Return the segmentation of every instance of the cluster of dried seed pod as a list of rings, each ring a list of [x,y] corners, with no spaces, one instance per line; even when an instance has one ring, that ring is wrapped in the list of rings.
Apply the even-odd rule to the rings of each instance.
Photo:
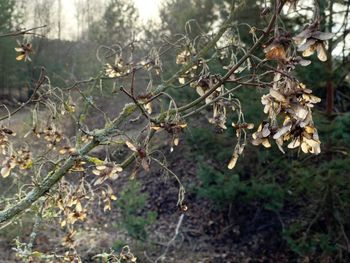
[[[254,128],[254,124],[252,123],[241,122],[237,123],[232,123],[232,126],[236,131],[237,142],[235,147],[231,158],[228,164],[228,169],[232,169],[235,167],[237,162],[240,155],[242,155],[246,145],[246,130],[250,130]]]
[[[136,171],[139,167],[141,165],[144,170],[148,172],[150,169],[149,165],[150,161],[150,159],[148,156],[147,150],[146,147],[140,145],[136,145],[133,143],[129,141],[126,141],[125,143],[128,148],[132,151],[137,154],[136,165],[132,176],[133,178],[136,172]]]
[[[176,64],[183,65],[188,64],[191,60],[196,54],[196,50],[193,46],[189,46],[183,50],[177,55],[176,60]],[[194,65],[181,75],[179,76],[178,80],[181,85],[185,84],[187,80],[189,80],[193,79],[196,75],[196,71],[201,64],[202,64],[201,60],[198,60]]]
[[[15,136],[15,133],[11,130],[7,128],[2,127],[1,129],[0,127],[0,145],[2,152],[3,155],[6,155],[8,150],[8,147],[10,143],[9,138],[9,136]]]
[[[33,128],[33,133],[39,138],[41,138],[42,135],[47,143],[47,147],[50,149],[55,149],[56,145],[60,142],[62,141],[63,137],[62,133],[60,132],[56,129],[50,126],[48,127],[42,131],[39,131],[35,128],[37,127]]]
[[[319,31],[320,25],[320,20],[316,20],[311,24],[306,26],[304,30],[292,38],[289,33],[280,33],[272,39],[269,42],[264,49],[266,59],[271,60],[277,60],[283,64],[287,64],[293,61],[295,62],[295,56],[290,56],[289,48],[293,40],[298,47],[297,51],[302,52],[302,57],[308,57],[312,55],[316,52],[319,60],[323,62],[327,60],[326,41],[332,38],[334,35],[333,33],[323,32]],[[302,66],[308,65],[312,62],[299,59],[299,64],[304,65]]]
[[[111,205],[112,201],[118,200],[117,199],[117,198],[114,194],[112,189],[107,183],[107,188],[103,190],[102,189],[101,196],[104,206],[103,211],[111,210]]]
[[[130,64],[126,63],[125,63],[123,59],[119,57],[116,57],[116,59],[114,65],[112,65],[108,63],[105,66],[105,75],[111,78],[114,78],[124,76],[130,73],[131,72],[131,68]]]
[[[261,101],[264,106],[264,111],[268,116],[268,121],[262,122],[253,136],[252,144],[257,145],[261,144],[265,147],[271,147],[270,140],[273,139],[281,151],[284,152],[282,147],[285,142],[289,142],[288,148],[292,148],[301,147],[303,152],[316,154],[320,153],[320,142],[316,128],[314,127],[311,110],[314,106],[314,104],[320,102],[320,98],[313,95],[311,90],[306,88],[304,85],[278,73],[276,73],[274,81],[274,85],[270,89],[269,93],[262,96]],[[282,124],[277,123],[282,118]]]
[[[85,172],[86,170],[86,166],[85,168],[86,162],[81,159],[82,158],[78,158],[74,160],[74,163],[71,169],[70,168],[70,172]]]
[[[292,77],[290,73],[298,64],[304,66],[308,66],[311,62],[303,59],[298,56],[290,56],[288,49],[293,39],[303,57],[308,57],[317,52],[317,58],[322,61],[327,61],[327,52],[325,46],[325,41],[332,38],[334,34],[319,31],[320,22],[317,18],[314,22],[306,26],[302,32],[292,38],[288,34],[275,37],[265,49],[266,59],[279,61],[278,70],[274,77],[273,84],[268,94],[262,96],[261,101],[264,106],[264,111],[268,116],[268,120],[261,123],[257,130],[253,135],[252,144],[257,145],[261,144],[265,147],[271,147],[270,139],[274,139],[280,150],[284,153],[282,146],[286,142],[288,142],[288,148],[295,148],[299,147],[305,153],[319,154],[321,150],[320,147],[320,142],[317,130],[314,126],[312,115],[312,109],[315,103],[320,102],[320,98],[313,95],[311,90],[307,88]],[[298,1],[285,1],[294,5]]]
[[[99,177],[95,180],[94,185],[98,185],[101,184],[108,179],[117,179],[119,175],[119,173],[123,171],[122,167],[112,162],[109,162],[101,165],[97,165],[93,170],[92,173],[97,176]]]
[[[29,55],[34,52],[33,49],[33,48],[31,43],[22,43],[22,44],[18,42],[19,45],[20,46],[15,48],[15,51],[19,53],[17,57],[16,56],[16,60],[20,61],[21,60],[27,61],[31,61]]]
[[[61,227],[63,227],[67,225],[72,225],[76,223],[78,221],[83,221],[86,219],[87,213],[87,209],[83,207],[81,202],[84,197],[85,196],[78,196],[75,194],[71,195],[67,195],[63,200],[62,198],[57,201],[57,205],[63,215],[63,219],[60,223]]]
[[[323,32],[319,31],[320,25],[320,20],[315,20],[312,24],[308,25],[303,31],[293,38],[293,39],[298,46],[298,51],[303,52],[302,54],[304,57],[308,57],[312,55],[317,51],[317,56],[320,61],[327,61],[327,52],[325,46],[325,41],[330,39],[335,35],[332,33]]]
[[[215,100],[219,97],[225,93],[225,89],[223,85],[221,85],[205,99],[205,104],[212,104],[213,110],[213,116],[208,119],[209,123],[213,124],[222,131],[227,129],[226,123],[227,119],[227,103],[223,99]],[[211,75],[209,76],[202,76],[197,82],[192,85],[195,88],[198,95],[201,96],[205,95],[208,91],[210,89],[219,82],[218,76]]]
[[[13,169],[17,166],[22,170],[29,169],[33,164],[32,155],[30,151],[26,149],[21,149],[15,154],[13,154],[9,156],[3,161],[2,166],[2,167],[0,172],[3,178],[8,177]]]

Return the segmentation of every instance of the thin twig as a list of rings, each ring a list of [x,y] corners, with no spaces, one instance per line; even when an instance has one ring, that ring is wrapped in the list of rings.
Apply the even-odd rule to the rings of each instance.
[[[47,25],[43,25],[43,26],[34,27],[29,29],[18,30],[13,32],[2,34],[0,34],[0,37],[6,37],[22,35],[29,34],[33,34],[38,36],[42,36],[41,35],[33,33],[30,31],[34,31],[34,30],[47,27]]]
[[[174,243],[176,239],[179,234],[179,231],[183,221],[184,217],[185,214],[181,214],[178,221],[175,231],[175,232],[172,238],[167,242],[166,247],[162,255],[159,256],[155,261],[155,263],[157,263],[159,260],[164,261],[167,254],[170,248]]]
[[[27,101],[23,103],[16,109],[8,114],[8,115],[0,117],[0,121],[2,121],[11,117],[22,109],[26,106],[31,102],[32,102],[38,90],[42,85],[44,82],[46,78],[45,74],[45,69],[43,68],[41,68],[41,71],[39,79],[31,96]]]

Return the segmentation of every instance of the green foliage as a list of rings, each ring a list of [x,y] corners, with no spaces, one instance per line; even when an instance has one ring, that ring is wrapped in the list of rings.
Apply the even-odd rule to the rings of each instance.
[[[209,0],[174,0],[172,1],[168,1],[163,7],[160,15],[163,22],[162,26],[164,31],[167,31],[167,33],[174,34],[182,33],[184,30],[187,23],[187,29],[192,28],[187,32],[194,36],[198,36],[200,32],[207,32],[210,25],[211,21],[218,19],[214,11],[215,5],[215,1]],[[188,23],[190,19],[192,23]]]
[[[3,33],[9,33],[5,31],[7,31],[11,30],[13,26],[13,24],[15,17],[13,14],[15,5],[15,0],[0,0],[0,32]]]
[[[240,181],[239,176],[235,174],[234,175],[230,175],[223,173],[221,173],[209,166],[202,163],[198,165],[197,175],[201,182],[201,186],[197,190],[199,195],[203,197],[210,198],[217,207],[222,208],[233,202],[239,193],[245,189],[246,185]]]
[[[135,29],[138,17],[138,13],[136,7],[132,1],[120,0],[110,0],[103,16],[101,20],[93,23],[90,27],[88,34],[88,39],[92,41],[106,45],[110,45],[119,44],[122,48],[127,44],[126,42],[131,40]]]
[[[202,184],[196,190],[200,196],[205,197],[213,201],[217,208],[226,209],[228,206],[242,201],[248,204],[257,201],[261,202],[266,209],[277,211],[283,207],[283,201],[286,189],[282,189],[279,185],[272,181],[265,180],[261,180],[256,176],[251,175],[245,178],[244,166],[249,164],[245,164],[245,159],[241,159],[235,171],[228,170],[224,164],[229,160],[231,153],[230,147],[227,143],[228,139],[227,135],[216,135],[211,131],[203,129],[191,129],[191,133],[188,139],[195,145],[195,152],[192,152],[191,158],[195,158],[197,162],[197,176]],[[233,144],[232,139],[229,141]]]
[[[274,183],[262,182],[264,183],[258,182],[254,178],[249,181],[241,181],[238,174],[230,174],[229,172],[221,173],[211,167],[201,163],[197,172],[197,175],[201,182],[201,186],[197,190],[198,194],[203,197],[205,197],[213,201],[217,208],[223,209],[227,209],[228,205],[243,202],[247,204],[254,202],[261,202],[266,209],[274,211],[279,211],[283,206],[283,201],[285,193],[283,189],[278,185]]]
[[[326,255],[331,255],[335,253],[338,249],[336,244],[332,239],[331,235],[325,232],[319,231],[311,235],[304,230],[306,226],[302,223],[293,223],[288,228],[283,231],[283,236],[292,251],[296,253],[301,256],[309,255],[316,256],[321,254]]]
[[[348,112],[342,115],[338,116],[334,121],[333,128],[331,132],[331,138],[339,143],[344,146],[345,145],[350,148],[350,129],[349,131],[350,123],[350,113]]]
[[[121,220],[118,224],[127,230],[128,234],[132,237],[139,240],[145,240],[147,237],[146,227],[154,222],[157,216],[156,212],[150,211],[144,213],[145,206],[149,197],[147,193],[141,193],[141,184],[134,180],[129,182],[127,186],[120,192],[120,196],[117,202],[117,206],[120,208],[121,214]]]
[[[0,59],[1,63],[0,68],[0,83],[1,95],[10,97],[13,96],[18,98],[22,96],[18,90],[14,91],[12,90],[14,86],[24,86],[28,79],[26,76],[27,72],[27,66],[20,62],[16,61],[16,53],[13,47],[17,46],[16,39],[11,37],[0,37]],[[20,16],[20,15],[17,11],[16,15],[14,11],[15,7],[15,0],[0,0],[0,35],[10,33],[14,29],[14,25],[17,20]]]
[[[216,134],[214,129],[195,128],[191,128],[187,134],[186,139],[189,144],[193,147],[193,151],[191,151],[191,157],[195,158],[196,160],[200,159],[201,160],[210,158],[220,162],[224,162],[229,160],[231,154],[231,150],[228,145],[232,145],[232,141],[228,141],[231,139],[225,134]],[[226,145],[228,147],[222,147]],[[219,147],[220,151],[217,151]]]
[[[53,85],[66,86],[68,81],[72,79],[73,80],[87,79],[91,77],[91,74],[96,74],[101,69],[101,65],[96,58],[96,50],[98,46],[93,43],[74,42],[68,41],[55,40],[36,38],[33,42],[33,47],[35,51],[32,57],[33,63],[35,65],[45,65],[45,67]]]

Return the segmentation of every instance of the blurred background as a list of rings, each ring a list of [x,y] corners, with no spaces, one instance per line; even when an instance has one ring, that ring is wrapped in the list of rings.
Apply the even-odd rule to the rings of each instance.
[[[176,241],[168,248],[164,262],[350,262],[350,72],[350,33],[349,16],[350,2],[345,0],[319,0],[322,30],[337,34],[328,44],[328,60],[320,63],[314,55],[310,66],[297,68],[298,78],[323,100],[314,108],[314,122],[320,133],[322,153],[316,156],[306,155],[296,150],[282,154],[275,145],[270,149],[248,145],[234,170],[226,169],[236,138],[232,128],[221,134],[208,125],[207,117],[210,113],[205,110],[188,121],[188,128],[182,137],[180,146],[171,154],[161,138],[157,141],[167,154],[169,166],[180,178],[186,190],[186,212]],[[215,32],[228,15],[231,0],[134,0],[0,0],[0,34],[46,25],[33,35],[0,38],[0,103],[12,110],[28,99],[38,78],[42,65],[46,70],[52,85],[64,88],[97,75],[105,65],[98,57],[102,46],[124,46],[135,38],[135,56],[140,58],[150,53],[153,48],[172,43],[185,32],[187,21],[195,21],[187,33],[192,39],[201,34]],[[129,180],[127,175],[112,184],[119,199],[113,203],[113,209],[106,213],[94,211],[87,223],[80,231],[77,249],[81,254],[84,262],[94,262],[91,256],[111,247],[117,251],[127,243],[141,262],[155,262],[166,249],[166,244],[173,236],[180,214],[177,205],[177,185],[174,179],[154,169],[149,173],[140,173],[135,180]],[[235,16],[240,39],[248,46],[253,42],[247,24],[261,29],[267,24],[266,18],[260,16],[264,1],[240,0],[233,3],[243,4]],[[257,124],[266,118],[259,98],[268,91],[254,87],[245,87],[235,92],[235,97],[241,100],[246,121]],[[16,236],[30,234],[31,224],[23,223],[0,230],[0,262],[15,262],[12,249]],[[117,99],[110,99],[114,85],[128,85],[128,80],[120,80],[116,83],[104,81],[104,93],[96,91],[96,101],[103,110],[115,116],[127,98],[120,94]],[[300,32],[310,20],[310,2],[301,0],[296,11],[291,11],[283,18],[285,28],[291,32]],[[35,245],[38,251],[60,251],[56,246],[60,230],[48,224],[43,226]],[[180,49],[175,46],[162,56],[162,74],[156,82],[169,77],[180,68],[175,62]],[[29,63],[15,60],[17,40],[33,43],[34,52]],[[181,104],[197,97],[191,88],[173,89],[169,92]],[[29,129],[30,117],[24,113],[12,117],[10,124],[23,132]],[[211,60],[210,67],[213,73],[224,74],[231,58]],[[96,111],[89,120],[92,128],[103,126]],[[147,73],[136,80],[141,90],[147,86],[148,78]],[[4,192],[13,182],[1,179],[0,191]],[[118,150],[113,158],[118,161],[124,153]],[[256,55],[264,58],[262,47]],[[238,117],[232,114],[227,123]],[[29,215],[24,222],[33,222]],[[2,115],[8,111],[2,106]],[[225,38],[235,37],[233,32]]]

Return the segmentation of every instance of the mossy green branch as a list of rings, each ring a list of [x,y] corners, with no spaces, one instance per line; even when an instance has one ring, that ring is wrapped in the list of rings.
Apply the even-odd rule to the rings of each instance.
[[[21,200],[17,203],[11,206],[0,212],[0,223],[3,223],[29,208],[32,204],[47,193],[69,170],[74,164],[74,162],[78,156],[76,157],[70,156],[65,162],[62,166],[54,171],[48,173],[48,174],[41,183],[34,188]],[[81,155],[87,154],[91,150],[98,145],[98,141],[94,140],[87,144],[79,151]]]
[[[86,144],[78,151],[78,155],[72,155],[66,160],[62,166],[54,168],[43,180],[40,184],[36,186],[22,199],[16,203],[6,208],[0,212],[0,223],[3,223],[13,218],[27,209],[40,198],[46,194],[62,177],[66,175],[69,170],[74,166],[75,160],[81,157],[86,155],[93,149],[97,146],[101,144],[106,137],[112,136],[115,131],[120,124],[127,119],[127,117],[134,113],[137,107],[133,104],[127,104],[119,115],[116,119],[112,121],[111,125],[97,132],[92,141]],[[127,159],[126,162],[128,165],[131,161]]]

